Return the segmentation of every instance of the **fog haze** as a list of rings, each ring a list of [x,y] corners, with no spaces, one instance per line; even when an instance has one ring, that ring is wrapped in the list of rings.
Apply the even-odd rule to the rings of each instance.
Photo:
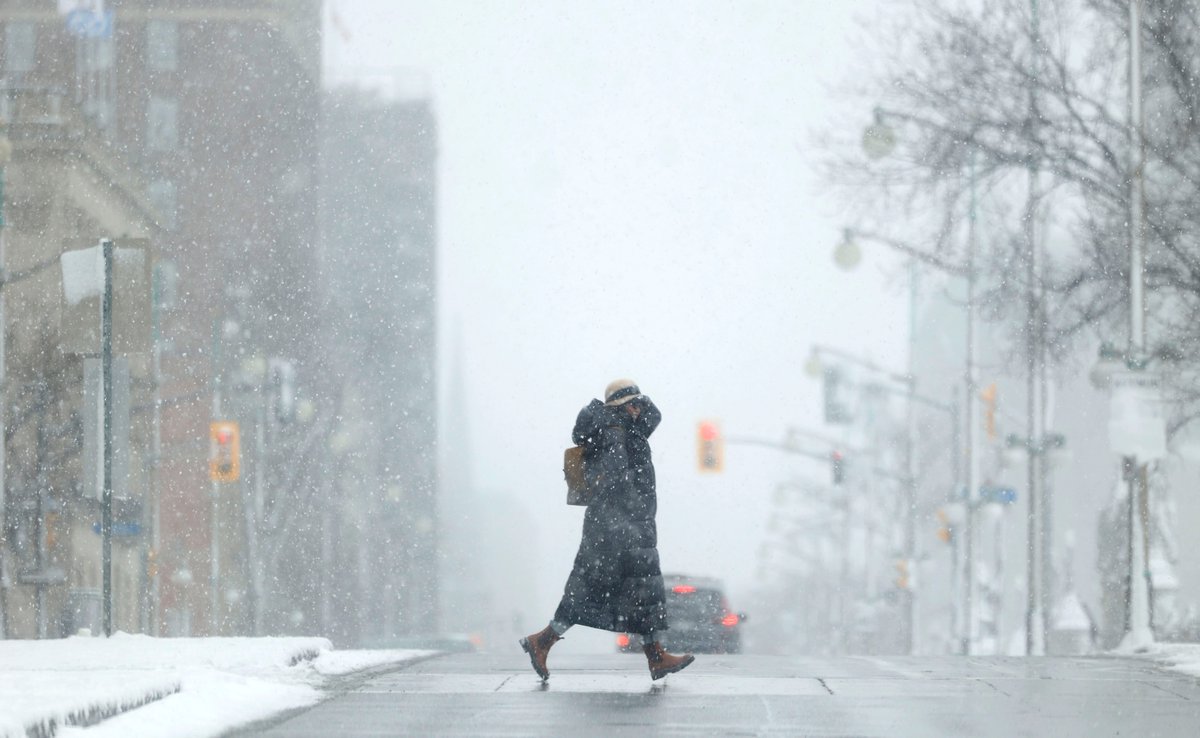
[[[810,344],[852,339],[882,364],[904,362],[905,295],[886,278],[893,260],[876,258],[854,275],[837,272],[830,255],[843,227],[831,202],[823,201],[812,149],[815,128],[843,115],[847,126],[862,126],[870,115],[828,94],[854,61],[855,17],[871,10],[874,2],[699,4],[685,13],[669,4],[619,3],[523,6],[341,1],[330,8],[326,74],[414,79],[429,85],[440,124],[441,353],[445,376],[460,362],[463,387],[443,381],[443,393],[463,391],[470,429],[470,469],[479,491],[511,494],[526,505],[537,533],[539,602],[525,613],[535,621],[551,614],[576,547],[581,511],[563,506],[561,459],[576,411],[615,377],[634,377],[665,412],[654,445],[660,480],[660,546],[664,570],[721,576],[743,599],[752,579],[770,493],[782,470],[796,466],[824,479],[827,469],[768,450],[730,447],[725,474],[704,479],[695,470],[694,432],[700,418],[719,418],[727,435],[781,439],[788,425],[812,425],[819,407],[819,385],[801,371]],[[460,451],[450,437],[443,456],[458,464]]]

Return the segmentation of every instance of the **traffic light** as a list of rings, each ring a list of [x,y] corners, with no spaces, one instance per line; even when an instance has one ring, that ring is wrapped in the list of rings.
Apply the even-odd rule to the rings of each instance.
[[[845,462],[844,455],[839,451],[836,450],[830,453],[832,484],[839,485],[843,484],[845,477]]]
[[[910,575],[910,563],[908,559],[898,559],[895,564],[896,574],[895,584],[898,589],[905,590],[909,589],[911,580]]]
[[[230,421],[215,421],[210,424],[210,479],[215,482],[234,482],[239,478],[240,466],[240,440],[238,423]]]
[[[698,424],[697,442],[698,460],[698,468],[701,473],[718,473],[723,471],[724,457],[724,442],[719,426],[715,421],[705,420]]]
[[[997,385],[993,382],[980,392],[980,397],[984,404],[984,419],[985,431],[989,440],[995,440],[997,436],[995,419],[997,400]]]
[[[938,526],[936,535],[941,542],[948,544],[953,541],[953,531],[949,517],[945,509],[939,509],[935,516]]]

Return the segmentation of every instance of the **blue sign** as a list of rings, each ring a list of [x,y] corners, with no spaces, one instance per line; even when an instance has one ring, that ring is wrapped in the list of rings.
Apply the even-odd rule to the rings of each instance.
[[[142,527],[140,523],[134,522],[114,522],[112,525],[112,533],[113,537],[134,537],[140,535],[142,531]],[[95,522],[92,527],[93,532],[99,535],[101,532],[101,522]]]
[[[112,10],[93,11],[89,9],[79,8],[68,13],[66,17],[66,28],[69,33],[78,37],[87,38],[110,38],[113,32],[114,20],[114,14]]]
[[[984,502],[1007,505],[1015,503],[1017,496],[1016,490],[1012,488],[1002,487],[982,487],[980,490],[980,500]]]

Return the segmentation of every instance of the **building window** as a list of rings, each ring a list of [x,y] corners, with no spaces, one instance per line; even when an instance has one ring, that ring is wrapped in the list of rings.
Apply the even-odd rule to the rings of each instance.
[[[147,148],[151,151],[169,151],[175,148],[178,142],[178,104],[176,100],[159,97],[151,97],[148,103],[147,110],[146,142]]]
[[[36,48],[36,24],[25,22],[9,22],[5,28],[5,70],[10,73],[22,73],[31,71],[35,68]]]
[[[166,230],[175,230],[177,222],[177,197],[175,184],[169,180],[161,179],[150,183],[147,188],[147,195],[156,210],[161,218],[160,225]]]
[[[146,63],[151,70],[160,71],[176,71],[177,67],[178,31],[178,25],[175,21],[157,20],[150,20],[146,26]]]

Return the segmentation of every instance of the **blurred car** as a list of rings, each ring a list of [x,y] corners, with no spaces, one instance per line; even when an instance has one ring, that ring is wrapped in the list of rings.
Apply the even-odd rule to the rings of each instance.
[[[679,575],[664,575],[669,629],[661,634],[661,644],[670,652],[739,653],[741,649],[741,623],[746,620],[746,614],[731,611],[721,582],[717,579]],[[642,647],[641,637],[636,634],[621,633],[617,637],[617,649],[622,652],[640,652]]]

